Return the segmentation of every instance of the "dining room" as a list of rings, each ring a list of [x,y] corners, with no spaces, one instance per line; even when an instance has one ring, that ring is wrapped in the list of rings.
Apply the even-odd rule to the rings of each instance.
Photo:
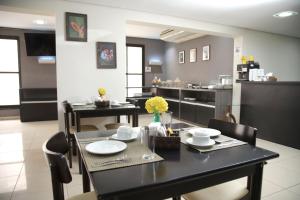
[[[299,69],[300,37],[296,22],[300,15],[292,14],[284,22],[275,15],[282,3],[270,0],[258,5],[228,5],[222,8],[204,4],[200,6],[190,2],[185,5],[177,1],[181,8],[176,8],[167,1],[160,2],[156,5],[130,0],[126,3],[88,0],[22,1],[0,1],[0,200],[40,199],[51,200],[94,200],[98,199],[117,200],[151,199],[186,200],[218,199],[223,200],[251,199],[276,200],[300,200],[300,156],[298,102],[300,88]],[[263,9],[265,4],[269,6],[268,12],[259,11],[262,22],[250,23],[251,16],[241,24],[237,21],[232,25],[224,19],[213,22],[214,16],[208,20],[193,8],[201,9],[206,13],[213,10],[222,12],[230,18],[233,9],[237,12],[235,18],[243,13],[243,6],[253,13],[257,9]],[[297,3],[287,4],[287,9],[298,11]],[[265,21],[270,26],[260,26],[270,14],[273,20]]]

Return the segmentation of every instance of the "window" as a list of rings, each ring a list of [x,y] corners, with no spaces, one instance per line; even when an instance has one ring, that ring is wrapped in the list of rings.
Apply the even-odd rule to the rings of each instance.
[[[127,78],[127,97],[132,97],[142,93],[142,87],[144,84],[144,46],[142,45],[134,45],[128,44],[127,47],[127,74],[126,72]]]
[[[20,104],[19,93],[20,84],[19,77],[19,63],[18,38],[8,37],[4,37],[0,36],[0,92],[1,96],[0,101],[0,106],[7,106],[18,105]]]

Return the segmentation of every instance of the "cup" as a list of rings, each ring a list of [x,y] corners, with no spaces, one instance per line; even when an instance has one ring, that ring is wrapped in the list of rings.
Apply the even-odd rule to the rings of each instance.
[[[196,131],[193,135],[193,143],[197,145],[204,145],[208,143],[209,143],[210,139],[210,137],[208,133],[202,132],[198,132]]]
[[[131,138],[132,137],[132,133],[133,131],[131,127],[127,126],[120,126],[117,131],[117,137],[120,139],[126,140]]]

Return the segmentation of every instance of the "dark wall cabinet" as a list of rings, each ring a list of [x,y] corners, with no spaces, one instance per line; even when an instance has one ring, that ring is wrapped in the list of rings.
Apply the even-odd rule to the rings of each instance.
[[[179,118],[179,104],[178,102],[168,101],[167,100],[168,104],[169,110],[170,111],[172,112],[174,117]]]
[[[57,93],[56,88],[23,88],[21,89],[20,90],[20,117],[22,122],[38,121],[51,120],[57,120],[58,118],[57,107]]]
[[[241,112],[240,119],[241,123],[255,127],[258,129],[258,133],[257,137],[277,143],[300,149],[300,105],[299,101],[300,97],[300,82],[242,82],[241,99]]]

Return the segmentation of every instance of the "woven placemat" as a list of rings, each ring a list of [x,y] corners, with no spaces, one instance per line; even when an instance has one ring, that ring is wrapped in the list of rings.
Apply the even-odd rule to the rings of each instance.
[[[217,138],[213,138],[216,142],[216,144],[211,147],[207,148],[202,148],[194,146],[187,144],[186,140],[191,137],[192,137],[192,135],[186,131],[180,133],[181,141],[184,144],[188,145],[193,148],[199,151],[200,152],[207,152],[224,149],[247,144],[247,143],[244,142],[227,136],[223,135],[218,136]]]
[[[155,153],[154,159],[148,160],[143,159],[143,155],[146,154],[148,155],[152,153],[150,149],[138,141],[135,141],[127,143],[127,149],[122,152],[116,154],[110,155],[98,155],[89,153],[85,150],[85,146],[90,143],[93,142],[107,139],[109,138],[95,138],[83,139],[79,140],[79,141],[84,159],[87,166],[88,171],[92,172],[96,171],[100,171],[118,168],[126,167],[136,165],[161,161],[164,159]],[[115,160],[116,159],[123,159],[125,160],[121,162],[117,162],[113,164],[104,164],[104,162],[109,161]]]

